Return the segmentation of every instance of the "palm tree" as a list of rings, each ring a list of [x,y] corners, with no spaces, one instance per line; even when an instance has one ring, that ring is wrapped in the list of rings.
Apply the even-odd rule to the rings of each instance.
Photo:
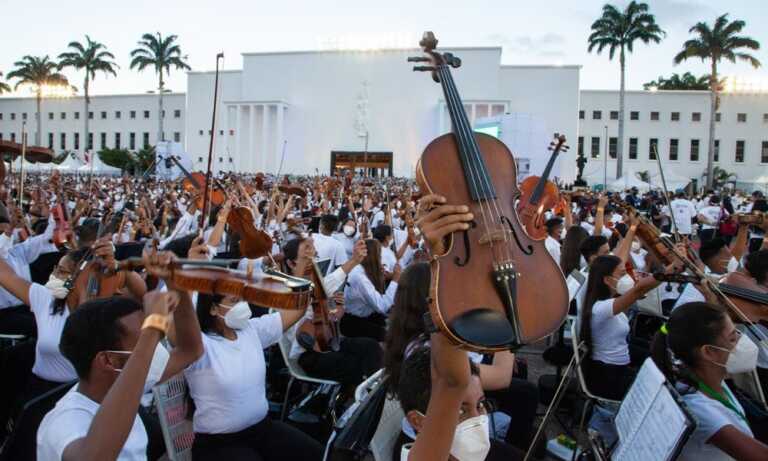
[[[34,90],[36,99],[36,122],[35,145],[40,145],[40,138],[42,131],[41,121],[43,92],[45,86],[69,86],[69,82],[65,76],[58,72],[57,64],[49,59],[47,55],[42,58],[28,55],[23,57],[20,61],[15,62],[16,69],[9,73],[7,77],[18,79],[13,89],[18,89],[19,86],[26,84],[32,86]]]
[[[697,77],[689,72],[686,72],[681,75],[674,73],[668,79],[661,76],[656,80],[643,84],[644,90],[649,90],[654,88],[658,90],[708,90],[710,76],[707,74]]]
[[[603,6],[602,16],[593,23],[591,27],[592,32],[588,38],[588,53],[596,48],[599,55],[605,47],[609,48],[609,59],[613,60],[617,50],[619,51],[620,77],[617,162],[617,177],[622,177],[623,161],[625,100],[625,79],[626,53],[633,51],[634,42],[639,40],[646,44],[651,42],[658,43],[665,34],[655,22],[655,16],[649,13],[649,6],[645,3],[638,3],[632,0],[622,12],[613,5],[607,4]]]
[[[115,67],[120,67],[111,60],[115,59],[113,54],[107,51],[105,46],[98,42],[92,41],[87,34],[85,44],[76,41],[70,42],[68,46],[72,51],[64,52],[59,55],[59,70],[68,67],[85,71],[84,84],[84,136],[83,141],[85,148],[82,150],[88,152],[90,148],[89,141],[89,107],[90,103],[89,88],[90,81],[95,79],[97,71],[116,76]]]
[[[4,93],[11,92],[11,87],[7,84],[4,82],[0,81],[0,94]],[[3,74],[4,73],[0,72],[0,76],[1,78]]]
[[[717,189],[721,187],[730,182],[734,182],[738,177],[736,173],[729,172],[722,168],[715,166],[712,171],[712,187]],[[708,178],[708,173],[706,170],[702,175]]]
[[[146,33],[138,43],[139,47],[131,51],[131,61],[130,68],[141,71],[149,66],[153,67],[159,78],[158,92],[159,98],[159,111],[158,116],[159,120],[158,141],[164,141],[163,124],[163,110],[164,76],[170,73],[171,67],[182,70],[191,70],[190,66],[186,62],[186,56],[182,56],[180,46],[176,43],[177,35],[170,35],[163,38],[159,32],[154,35]]]
[[[689,39],[683,45],[683,50],[674,57],[674,63],[678,64],[690,58],[698,58],[703,61],[710,60],[710,112],[707,169],[707,188],[713,188],[713,173],[715,134],[715,114],[718,108],[718,98],[719,86],[717,65],[723,58],[735,64],[737,60],[749,62],[755,69],[761,66],[760,61],[742,49],[756,50],[760,48],[760,43],[750,37],[737,35],[747,24],[741,20],[728,21],[728,14],[723,14],[715,20],[714,27],[710,27],[707,23],[699,22],[689,29],[689,33],[697,34],[696,38]]]

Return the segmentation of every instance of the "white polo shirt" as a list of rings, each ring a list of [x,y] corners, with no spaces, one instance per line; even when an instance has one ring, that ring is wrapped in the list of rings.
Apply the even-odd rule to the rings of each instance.
[[[50,381],[63,383],[77,379],[77,375],[73,366],[60,352],[59,345],[64,326],[69,314],[69,309],[65,306],[62,314],[52,314],[54,299],[50,291],[43,286],[36,283],[31,283],[28,293],[31,311],[34,313],[38,334],[35,350],[35,360],[32,371],[38,377]]]
[[[93,419],[101,405],[77,391],[78,386],[76,385],[58,401],[55,407],[45,416],[38,429],[37,436],[37,459],[46,461],[61,460],[63,453],[69,444],[76,440],[86,436]],[[137,413],[127,439],[117,459],[121,461],[146,461],[146,452],[148,441],[145,427]]]
[[[268,410],[268,403],[266,398],[265,377],[266,370],[263,349],[277,343],[283,333],[281,313],[272,313],[249,321],[248,328],[236,331],[238,339],[231,341],[215,334],[202,334],[204,354],[184,371],[191,396],[195,403],[196,409],[193,421],[193,428],[196,433],[219,434],[238,432],[259,422],[266,417]]]
[[[608,364],[619,365],[625,365],[630,363],[630,359],[627,338],[630,328],[628,318],[624,312],[614,315],[613,310],[614,298],[594,302],[592,309],[591,327],[592,343],[592,358]]]

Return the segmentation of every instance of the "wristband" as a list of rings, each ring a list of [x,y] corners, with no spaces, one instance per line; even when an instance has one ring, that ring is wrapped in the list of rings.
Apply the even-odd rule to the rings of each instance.
[[[149,328],[154,329],[160,332],[164,335],[166,335],[168,328],[169,320],[167,315],[155,314],[151,314],[144,319],[141,329],[143,330]]]

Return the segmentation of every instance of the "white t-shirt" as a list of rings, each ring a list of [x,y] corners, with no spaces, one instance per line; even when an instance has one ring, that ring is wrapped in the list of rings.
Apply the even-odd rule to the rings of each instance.
[[[630,359],[627,338],[630,328],[628,317],[622,312],[614,316],[613,311],[614,298],[594,302],[592,309],[591,327],[592,343],[592,358],[608,364],[619,365],[626,365],[630,363]]]
[[[674,213],[676,227],[680,234],[688,235],[692,233],[692,220],[697,214],[695,206],[688,200],[682,198],[678,198],[671,201],[670,204]]]
[[[347,259],[351,259],[353,254],[355,244],[359,238],[360,233],[356,233],[352,238],[348,237],[343,233],[334,233],[333,238],[340,242],[343,246],[347,256]]]
[[[718,401],[707,396],[698,390],[697,392],[689,394],[683,394],[682,398],[695,418],[697,426],[685,445],[680,455],[677,459],[681,461],[696,461],[703,460],[712,461],[729,460],[733,459],[714,445],[707,443],[710,438],[723,428],[730,425],[749,436],[754,436],[747,423],[735,412]],[[727,385],[723,383],[723,390],[740,412],[744,415],[744,409],[733,395]]]
[[[326,236],[320,233],[311,235],[316,251],[316,255],[319,260],[330,259],[330,263],[328,267],[328,273],[332,272],[336,267],[342,265],[347,261],[348,257],[344,247],[337,239],[331,236]]]
[[[387,314],[393,303],[398,284],[392,281],[383,294],[378,292],[366,274],[364,268],[358,264],[349,274],[347,279],[348,285],[345,291],[345,314],[354,315],[360,317],[368,317],[374,313]]]
[[[394,268],[397,263],[396,253],[388,247],[381,245],[381,263],[388,272],[393,272]]]
[[[45,380],[62,383],[78,379],[73,365],[60,353],[59,345],[63,329],[70,310],[65,306],[62,314],[52,314],[52,307],[54,299],[49,290],[43,286],[36,283],[31,283],[28,293],[31,311],[34,313],[38,334],[35,350],[35,362],[31,371],[37,376]]]
[[[561,256],[561,244],[555,239],[548,235],[545,240],[545,246],[547,250],[550,254],[555,262],[559,265]]]
[[[238,432],[263,420],[268,411],[265,386],[265,375],[266,371],[263,349],[277,343],[283,333],[281,316],[278,312],[249,320],[248,328],[236,331],[237,339],[233,341],[213,334],[202,334],[204,353],[199,359],[188,367],[184,372],[196,409],[193,421],[194,431],[198,433],[217,434]]]
[[[71,390],[60,399],[54,408],[44,418],[39,427],[37,434],[37,459],[43,461],[61,460],[64,451],[70,443],[87,435],[92,421],[100,406],[100,405],[76,390],[78,386],[74,386]],[[117,459],[123,461],[137,461],[146,460],[146,452],[148,441],[146,430],[138,414],[136,414],[133,425],[126,441]]]
[[[719,206],[710,205],[703,208],[699,210],[698,214],[702,215],[710,222],[700,222],[702,229],[713,229],[717,227],[722,216],[727,216],[727,212]]]

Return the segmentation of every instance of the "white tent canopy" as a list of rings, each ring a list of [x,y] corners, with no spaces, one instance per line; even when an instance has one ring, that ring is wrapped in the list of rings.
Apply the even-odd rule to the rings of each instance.
[[[640,180],[637,175],[633,170],[627,170],[623,176],[608,184],[608,190],[615,191],[622,191],[635,188],[642,192],[650,190],[650,184]]]
[[[692,181],[692,179],[681,175],[673,171],[674,170],[665,169],[664,174],[664,178],[668,189],[671,191],[684,188]],[[656,171],[655,173],[651,174],[650,183],[653,188],[663,188],[660,172]]]

